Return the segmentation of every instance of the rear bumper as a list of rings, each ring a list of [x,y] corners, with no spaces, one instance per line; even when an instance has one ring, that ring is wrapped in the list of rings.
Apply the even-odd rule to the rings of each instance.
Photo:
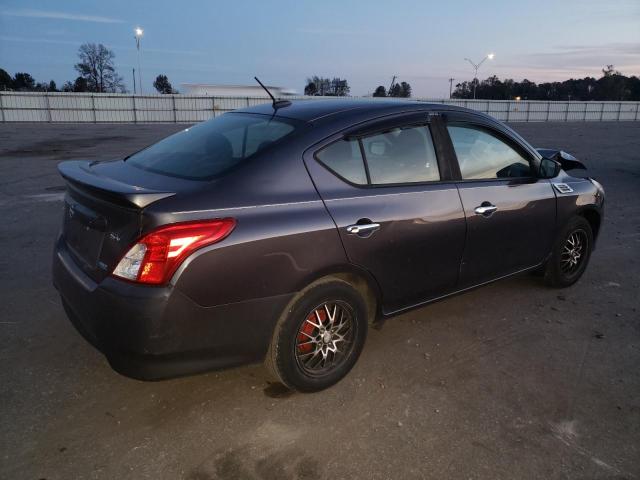
[[[61,295],[66,312],[75,327],[91,344],[104,353],[112,367],[121,374],[143,380],[161,379],[260,361],[266,354],[277,318],[291,298],[290,294],[208,307],[200,306],[174,286],[154,287],[136,285],[108,277],[97,284],[77,266],[64,245],[64,241],[59,238],[55,248],[53,262],[53,283]]]

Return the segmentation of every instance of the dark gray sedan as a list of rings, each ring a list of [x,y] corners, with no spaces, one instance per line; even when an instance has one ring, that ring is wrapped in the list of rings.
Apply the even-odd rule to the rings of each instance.
[[[157,379],[264,360],[278,381],[300,391],[318,391],[339,381],[354,365],[363,347],[369,324],[430,302],[515,274],[538,270],[550,286],[567,287],[578,280],[586,268],[603,219],[604,192],[598,182],[586,176],[583,165],[564,151],[548,149],[536,150],[512,130],[489,116],[462,108],[417,102],[322,100],[277,103],[233,112],[186,129],[124,159],[105,162],[67,161],[58,167],[67,184],[63,225],[55,246],[52,275],[69,317],[84,337],[104,353],[116,371],[139,379]]]

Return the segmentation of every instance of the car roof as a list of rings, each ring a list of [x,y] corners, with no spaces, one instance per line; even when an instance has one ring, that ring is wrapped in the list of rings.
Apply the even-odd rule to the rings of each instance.
[[[466,108],[438,103],[432,103],[417,101],[395,100],[382,99],[378,100],[368,99],[306,99],[304,100],[293,100],[290,105],[276,109],[275,116],[290,118],[307,122],[313,122],[331,116],[338,116],[342,117],[354,114],[360,116],[369,114],[373,117],[382,115],[414,110],[453,110],[480,113]],[[235,112],[274,115],[274,109],[270,102],[255,106],[237,110]]]

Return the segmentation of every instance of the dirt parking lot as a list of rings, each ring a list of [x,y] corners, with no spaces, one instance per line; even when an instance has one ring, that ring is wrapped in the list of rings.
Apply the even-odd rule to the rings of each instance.
[[[554,478],[597,479],[640,479],[640,123],[517,124],[513,126],[536,146],[561,147],[581,158],[606,188],[606,220],[590,266],[579,284],[562,291],[548,289],[534,276],[515,277],[402,315],[371,331],[362,357],[351,374],[337,386],[318,394],[287,394],[269,385],[261,365],[148,384],[122,377],[111,370],[105,359],[82,339],[67,320],[50,279],[50,255],[61,216],[63,188],[55,166],[66,158],[109,159],[129,153],[184,126],[168,125],[0,125],[0,356],[3,366],[0,372],[0,478],[11,479],[260,479]]]

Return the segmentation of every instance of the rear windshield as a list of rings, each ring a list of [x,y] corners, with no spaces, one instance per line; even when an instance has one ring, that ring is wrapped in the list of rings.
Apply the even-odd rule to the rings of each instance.
[[[164,139],[129,157],[127,162],[137,167],[160,174],[188,179],[203,180],[216,177],[296,130],[298,123],[291,120],[260,115],[255,115],[228,113],[214,119],[193,126]]]

